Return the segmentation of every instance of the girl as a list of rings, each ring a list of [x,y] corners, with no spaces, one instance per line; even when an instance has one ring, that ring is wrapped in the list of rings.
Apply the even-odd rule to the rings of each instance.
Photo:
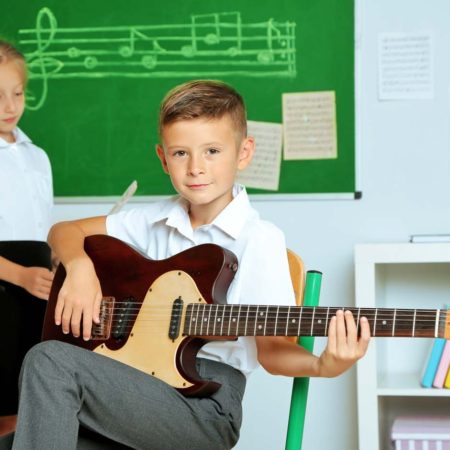
[[[49,160],[44,151],[32,144],[31,140],[16,126],[24,111],[27,74],[24,56],[6,41],[0,41],[0,303],[1,307],[0,344],[0,436],[15,429],[18,397],[18,377],[23,357],[28,349],[40,340],[43,317],[53,278],[49,248],[45,242],[50,223],[53,200],[52,175]]]

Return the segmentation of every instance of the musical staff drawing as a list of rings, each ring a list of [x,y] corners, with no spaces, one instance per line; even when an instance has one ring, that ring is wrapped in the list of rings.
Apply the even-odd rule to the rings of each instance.
[[[59,27],[55,16],[50,9],[45,7],[38,12],[35,29],[19,29],[20,44],[28,63],[30,81],[40,80],[40,92],[32,91],[28,98],[27,108],[34,110],[42,108],[48,93],[48,84],[51,79],[118,77],[130,78],[203,77],[219,77],[233,75],[248,77],[296,77],[295,22],[278,22],[272,19],[257,23],[242,23],[240,12],[215,13],[190,16],[190,24],[157,24],[153,25],[67,28]]]

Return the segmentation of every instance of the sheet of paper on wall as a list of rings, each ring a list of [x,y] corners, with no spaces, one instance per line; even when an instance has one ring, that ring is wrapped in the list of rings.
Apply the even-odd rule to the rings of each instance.
[[[284,159],[289,160],[316,159],[328,159],[337,158],[336,108],[335,91],[330,91],[316,92],[288,93],[283,94],[283,118],[284,140]]]
[[[431,99],[434,95],[433,52],[432,37],[430,33],[381,33],[378,40],[378,88],[380,100],[404,100]]]
[[[282,139],[282,125],[275,123],[248,121],[248,135],[255,137],[256,148],[252,162],[245,170],[238,172],[237,181],[245,186],[253,188],[271,190],[278,190],[279,184],[281,161]]]

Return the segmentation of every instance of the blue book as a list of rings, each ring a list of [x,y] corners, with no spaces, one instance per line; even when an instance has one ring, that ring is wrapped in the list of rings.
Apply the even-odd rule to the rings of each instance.
[[[428,359],[421,381],[421,385],[426,388],[431,388],[434,380],[441,357],[446,343],[446,339],[442,338],[436,338],[433,343]]]

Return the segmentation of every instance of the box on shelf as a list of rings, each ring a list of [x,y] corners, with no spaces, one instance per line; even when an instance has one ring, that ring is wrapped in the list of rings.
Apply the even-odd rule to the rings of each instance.
[[[395,419],[392,426],[391,435],[392,440],[395,446],[395,450],[450,450],[450,415],[448,416],[400,416]]]

